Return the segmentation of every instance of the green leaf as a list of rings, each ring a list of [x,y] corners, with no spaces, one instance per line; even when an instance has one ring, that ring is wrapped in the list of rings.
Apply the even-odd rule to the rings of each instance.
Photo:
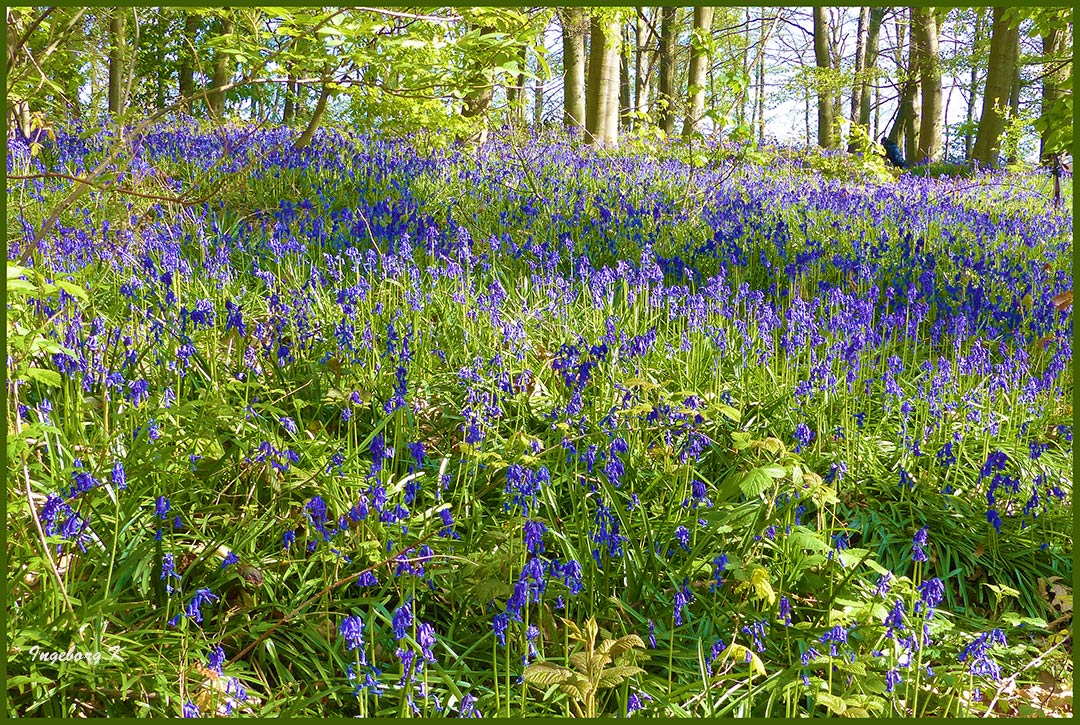
[[[838,715],[843,715],[847,709],[847,704],[843,698],[826,692],[822,692],[815,695],[817,702],[825,706],[832,713]]]
[[[616,686],[625,680],[633,676],[646,671],[638,666],[617,666],[608,668],[603,671],[597,684],[597,689],[607,689]]]
[[[55,285],[66,292],[70,295],[84,302],[88,302],[89,298],[85,289],[82,287],[73,283],[61,280],[55,281]]]
[[[50,387],[62,387],[62,379],[59,373],[50,370],[39,368],[28,368],[23,373],[23,378],[36,381]]]
[[[574,674],[571,670],[548,662],[535,662],[526,667],[523,673],[523,678],[527,682],[546,688],[552,685],[564,683],[571,679]]]
[[[739,489],[748,497],[753,497],[759,495],[769,488],[770,484],[770,480],[760,467],[744,473],[739,483]]]

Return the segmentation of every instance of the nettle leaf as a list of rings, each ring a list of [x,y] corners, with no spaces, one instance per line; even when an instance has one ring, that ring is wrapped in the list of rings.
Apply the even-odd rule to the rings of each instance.
[[[576,675],[570,669],[546,662],[535,662],[526,667],[523,673],[523,677],[526,682],[537,685],[546,689],[552,685],[565,683]]]
[[[759,495],[768,489],[771,484],[771,479],[765,474],[761,468],[757,468],[745,473],[744,473],[738,485],[740,490],[748,497],[753,497]]]
[[[830,544],[821,538],[821,535],[803,526],[793,526],[791,532],[788,536],[788,541],[795,547],[814,551],[825,552],[831,549]]]

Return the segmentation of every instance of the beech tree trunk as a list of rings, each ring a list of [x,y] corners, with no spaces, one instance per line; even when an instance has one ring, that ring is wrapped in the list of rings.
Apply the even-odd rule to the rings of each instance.
[[[994,6],[989,61],[978,132],[972,155],[974,161],[985,167],[997,167],[1001,138],[1005,123],[1003,106],[1008,103],[1017,55],[1019,32],[1019,25],[1006,19],[1006,8]]]
[[[589,136],[591,145],[608,148],[617,146],[618,138],[619,66],[619,41],[621,21],[617,13],[607,18],[593,17],[590,34],[589,73],[586,104],[586,130]]]
[[[705,44],[711,29],[714,12],[714,7],[695,6],[693,10],[693,26],[694,38],[692,42],[688,73],[687,91],[689,106],[683,128],[683,136],[687,137],[699,130],[705,107],[706,74],[709,56]]]
[[[658,122],[659,127],[667,134],[673,133],[675,121],[675,80],[676,18],[677,8],[664,6],[661,10],[660,45],[660,62],[657,103],[659,107]]]
[[[585,87],[586,70],[585,41],[588,23],[584,8],[560,8],[558,14],[563,30],[563,49],[564,71],[563,83],[564,99],[564,125],[569,127],[583,128],[586,116]]]
[[[825,78],[819,78],[818,91],[818,145],[823,148],[831,148],[835,145],[834,136],[833,96],[832,91]],[[822,71],[828,71],[831,67],[828,36],[829,28],[827,8],[816,6],[813,10],[814,44],[815,56],[817,68]]]
[[[933,7],[912,8],[913,24],[913,35],[916,41],[920,85],[922,96],[921,119],[915,161],[928,163],[940,160],[942,145],[942,97],[941,64],[939,51],[938,23]]]

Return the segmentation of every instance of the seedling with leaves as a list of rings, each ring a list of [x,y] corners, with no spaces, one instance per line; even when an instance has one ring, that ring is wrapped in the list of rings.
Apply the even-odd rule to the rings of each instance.
[[[578,716],[592,718],[597,716],[597,695],[599,691],[616,686],[632,676],[644,672],[642,668],[627,662],[629,652],[633,662],[643,656],[645,644],[637,634],[631,634],[616,638],[606,638],[597,645],[599,630],[595,617],[590,617],[582,628],[570,620],[562,619],[569,630],[569,638],[579,643],[584,648],[569,654],[570,668],[547,662],[537,662],[530,665],[524,671],[524,680],[546,690],[556,685],[571,698],[571,702]]]

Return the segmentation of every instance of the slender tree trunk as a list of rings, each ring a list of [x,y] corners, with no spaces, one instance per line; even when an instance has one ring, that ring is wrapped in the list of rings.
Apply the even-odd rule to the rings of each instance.
[[[863,77],[860,83],[860,96],[858,122],[869,129],[871,105],[871,87],[877,65],[878,43],[881,28],[886,8],[882,7],[874,7],[869,10],[863,66]],[[875,123],[874,137],[876,140],[878,130]]]
[[[1014,63],[1013,77],[1010,89],[1009,104],[1009,118],[1014,119],[1019,115],[1019,102],[1022,85],[1020,70],[1020,63],[1018,61]],[[1008,150],[1007,163],[1012,164],[1016,163],[1018,159],[1018,145],[1012,143]],[[1017,51],[1017,60],[1019,57],[1019,48]]]
[[[1043,77],[1041,109],[1041,115],[1045,116],[1048,112],[1068,91],[1068,68],[1064,65],[1061,69],[1051,70]],[[1071,35],[1069,26],[1061,27],[1054,26],[1049,29],[1046,35],[1042,35],[1042,51],[1045,59],[1052,63],[1058,62],[1066,51],[1066,39]],[[1040,136],[1040,159],[1045,161],[1047,154],[1048,135],[1051,129],[1047,128]]]
[[[1014,73],[1019,35],[1019,28],[1017,24],[1006,19],[1006,7],[994,7],[988,67],[978,132],[972,155],[974,161],[985,167],[997,166],[1005,120],[1002,106],[1007,104]]]
[[[543,121],[544,99],[544,87],[543,82],[540,78],[536,78],[534,82],[534,103],[533,124],[537,129],[541,126]]]
[[[231,62],[229,56],[220,49],[214,52],[214,61],[211,91],[208,95],[208,101],[212,115],[219,120],[223,118],[225,109],[226,93],[223,89],[230,81],[231,73]],[[229,8],[224,8],[225,16],[219,22],[220,35],[230,35],[235,31]]]
[[[675,121],[675,82],[676,18],[677,8],[664,6],[661,10],[660,47],[660,67],[658,89],[658,100],[659,110],[658,125],[667,134],[673,133]]]
[[[811,112],[810,95],[808,86],[804,86],[804,111],[805,133],[806,144],[808,148],[811,143]]]
[[[642,112],[647,111],[649,91],[649,78],[651,74],[651,61],[653,57],[652,47],[656,40],[651,31],[645,15],[646,9],[639,8],[640,13],[636,22],[636,45],[635,49],[636,61],[634,108],[635,112]],[[655,7],[653,11],[655,15]]]
[[[693,11],[693,36],[688,73],[687,93],[689,100],[689,107],[683,128],[683,136],[687,137],[699,130],[705,108],[706,73],[709,57],[707,46],[715,8],[707,6],[694,6]]]
[[[758,53],[757,74],[757,88],[756,111],[758,144],[763,146],[765,135],[764,113],[765,107],[765,55],[763,51],[767,39],[765,27],[765,8],[761,7],[761,19],[759,35],[759,46],[762,50]]]
[[[622,18],[621,14],[615,14],[605,28],[605,62],[606,72],[609,78],[608,87],[609,98],[604,108],[606,113],[603,127],[604,139],[603,143],[606,148],[614,148],[618,147],[620,114],[620,67]]]
[[[928,163],[940,161],[942,146],[942,99],[941,62],[939,51],[938,22],[934,9],[926,7],[912,9],[913,21],[913,32],[916,42],[922,102],[919,141],[915,160]]]
[[[326,110],[330,93],[329,80],[329,68],[324,68],[320,95],[311,118],[302,134],[297,140],[294,147],[298,150],[306,147],[310,142],[314,134],[319,127]]]
[[[296,106],[297,80],[294,72],[291,72],[287,78],[283,112],[282,115],[282,125],[288,125],[294,121],[296,114]]]
[[[527,46],[521,46],[518,59],[519,74],[513,78],[512,85],[507,88],[507,102],[510,119],[512,123],[525,124],[525,70],[527,62]]]
[[[919,110],[920,106],[920,86],[918,78],[918,56],[913,25],[914,12],[908,9],[907,61],[905,73],[908,80],[903,100],[905,106],[904,145],[904,153],[906,161],[910,164],[916,160],[918,155],[918,137],[920,126]]]
[[[116,116],[122,114],[122,82],[125,57],[125,40],[124,36],[125,26],[125,8],[114,8],[110,17],[109,34],[108,75],[108,110],[111,115]]]
[[[558,12],[563,31],[563,49],[564,71],[563,83],[564,99],[564,126],[569,127],[583,128],[586,116],[585,87],[586,70],[585,37],[588,26],[588,21],[583,8],[561,8]]]
[[[862,90],[865,84],[864,79],[866,63],[866,48],[864,44],[864,37],[867,33],[869,8],[861,6],[858,19],[856,37],[856,51],[854,69],[855,76],[851,94],[850,118],[853,123],[857,123],[861,117]],[[853,153],[856,149],[853,140],[848,147],[848,151]]]
[[[974,23],[971,67],[967,101],[964,147],[965,151],[965,160],[971,162],[974,136],[974,114],[978,89],[978,65],[977,61],[978,49],[983,39],[983,31],[985,23],[985,8],[974,8]]]
[[[828,37],[829,31],[827,8],[818,6],[813,8],[814,43],[816,65],[820,73],[818,87],[818,145],[823,148],[832,148],[834,144],[834,136],[833,97],[827,74],[831,67]]]
[[[620,89],[618,119],[620,127],[624,129],[629,125],[629,118],[628,114],[632,109],[631,84],[631,55],[630,26],[625,22],[620,30],[622,40],[620,47]]]

